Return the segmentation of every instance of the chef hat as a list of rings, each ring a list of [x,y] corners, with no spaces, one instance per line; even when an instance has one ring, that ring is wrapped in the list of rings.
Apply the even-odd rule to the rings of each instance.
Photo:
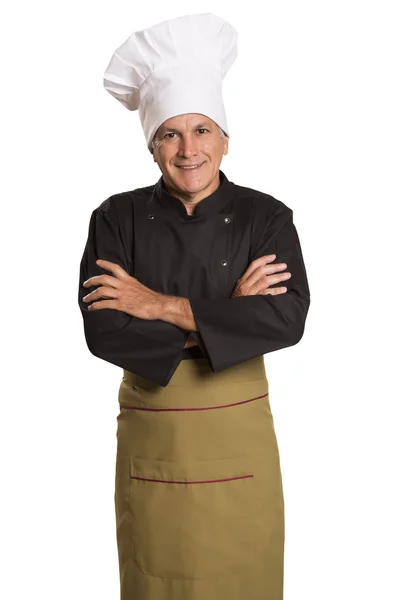
[[[159,23],[141,31],[134,32],[121,46],[116,49],[104,74],[104,88],[130,111],[138,110],[148,148],[151,152],[151,143],[154,135],[161,124],[173,116],[188,113],[204,114],[216,123],[229,136],[225,111],[222,99],[222,81],[237,56],[237,31],[226,21],[210,13],[183,16]]]

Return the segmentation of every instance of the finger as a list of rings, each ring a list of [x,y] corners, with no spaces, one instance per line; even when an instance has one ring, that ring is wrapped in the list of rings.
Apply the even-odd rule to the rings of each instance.
[[[98,259],[96,262],[97,265],[106,270],[108,270],[112,272],[117,278],[122,279],[123,279],[130,276],[129,275],[121,266],[116,263],[112,263],[112,262],[101,259]]]
[[[280,273],[276,275],[272,274],[277,270],[281,270],[285,269],[287,265],[284,262],[283,264],[275,265],[276,264],[271,265],[258,267],[246,281],[246,284],[249,290],[253,287],[257,287],[257,282],[261,282],[263,288],[264,287],[278,283],[289,278],[290,274],[288,273]]]
[[[282,294],[287,292],[287,288],[285,287],[281,287],[277,288],[265,288],[260,292],[258,293],[265,295],[277,295]]]
[[[291,275],[290,273],[281,273],[283,274],[271,275],[267,275],[266,277],[268,284],[268,286],[274,285],[283,281],[286,280],[290,279]]]
[[[94,276],[90,278],[83,283],[83,287],[91,287],[97,285],[101,285],[106,284],[111,287],[119,288],[123,285],[122,281],[111,275],[104,274],[100,275]]]
[[[120,296],[115,288],[105,287],[102,286],[91,292],[87,295],[81,299],[85,302],[91,302],[100,298],[109,298],[116,299]]]
[[[241,283],[244,283],[253,272],[261,266],[272,262],[276,259],[276,255],[274,254],[270,254],[272,255],[267,255],[260,257],[252,262],[247,269],[240,279]]]
[[[118,308],[118,304],[116,300],[102,300],[104,301],[100,301],[94,302],[88,306],[88,310],[99,310],[107,308],[112,309],[121,310]]]

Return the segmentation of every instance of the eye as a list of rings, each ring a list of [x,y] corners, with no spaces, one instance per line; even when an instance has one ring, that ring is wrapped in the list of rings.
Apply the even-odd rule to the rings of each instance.
[[[204,128],[199,128],[198,131],[208,131],[208,129]]]
[[[171,135],[175,135],[175,133],[173,132],[169,132],[165,134],[164,137],[171,136]],[[169,138],[167,139],[171,139],[173,138]]]

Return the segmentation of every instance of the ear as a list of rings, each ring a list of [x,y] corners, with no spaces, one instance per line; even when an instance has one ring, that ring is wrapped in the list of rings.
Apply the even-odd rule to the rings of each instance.
[[[224,138],[224,155],[228,154],[229,148],[229,139],[226,135]]]

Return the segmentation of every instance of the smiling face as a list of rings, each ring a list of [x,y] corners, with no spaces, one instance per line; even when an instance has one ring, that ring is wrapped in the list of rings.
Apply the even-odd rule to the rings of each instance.
[[[154,160],[160,168],[167,191],[184,201],[186,207],[191,209],[202,199],[214,192],[219,187],[219,170],[223,155],[228,153],[228,136],[221,137],[221,130],[216,123],[204,115],[191,113],[175,116],[165,121],[159,128],[154,137],[152,146]],[[185,169],[181,167],[197,165],[195,169]]]

